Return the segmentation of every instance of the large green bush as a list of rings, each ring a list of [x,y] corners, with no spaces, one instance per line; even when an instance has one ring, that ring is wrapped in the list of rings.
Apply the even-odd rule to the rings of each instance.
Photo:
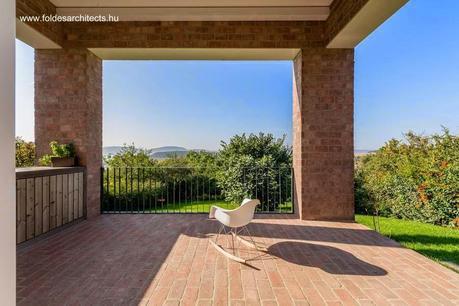
[[[290,181],[285,179],[289,177],[291,169],[292,159],[291,148],[285,144],[285,137],[277,139],[271,134],[266,134],[260,133],[257,135],[254,134],[246,135],[245,134],[233,136],[228,143],[224,142],[221,143],[222,147],[218,154],[218,159],[219,169],[217,172],[217,180],[227,201],[239,203],[244,197],[258,198],[263,202],[266,208],[271,211],[277,209],[280,204],[291,199],[284,198],[289,192],[281,190],[283,186],[289,188]]]
[[[430,136],[422,136],[409,132],[403,141],[392,139],[377,151],[362,157],[356,164],[355,186],[356,204],[356,212],[372,213],[406,219],[417,220],[429,223],[443,225],[457,225],[459,218],[459,137],[452,135],[445,129],[443,133]]]

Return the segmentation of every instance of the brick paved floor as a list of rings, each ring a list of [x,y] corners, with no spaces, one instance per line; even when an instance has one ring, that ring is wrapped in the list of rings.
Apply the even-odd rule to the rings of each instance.
[[[44,238],[18,247],[18,305],[207,305],[323,305],[391,305],[459,305],[459,275],[416,253],[357,224],[329,222],[310,222],[287,218],[275,219],[265,215],[249,226],[257,241],[266,245],[270,251],[265,254],[252,251],[241,251],[241,255],[250,257],[249,265],[243,265],[227,260],[210,245],[206,235],[217,230],[217,222],[206,219],[205,215],[104,215],[89,221],[85,221]]]

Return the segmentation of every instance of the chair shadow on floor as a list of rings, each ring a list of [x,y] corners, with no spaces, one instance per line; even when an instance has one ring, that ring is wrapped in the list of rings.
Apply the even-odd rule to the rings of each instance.
[[[379,267],[361,260],[349,252],[330,246],[293,241],[283,241],[270,246],[268,249],[268,254],[297,265],[315,267],[320,269],[330,274],[347,275],[378,276],[386,275],[387,271]]]

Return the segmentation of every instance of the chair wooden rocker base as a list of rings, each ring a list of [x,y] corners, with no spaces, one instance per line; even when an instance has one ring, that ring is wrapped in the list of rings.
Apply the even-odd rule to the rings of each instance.
[[[226,210],[216,206],[212,206],[209,216],[211,218],[216,218],[221,224],[220,228],[215,237],[215,241],[210,238],[210,242],[221,254],[230,259],[245,264],[248,260],[236,255],[235,241],[255,250],[265,252],[267,251],[267,249],[256,244],[246,225],[252,220],[255,208],[260,202],[257,200],[253,200],[245,199],[239,208],[232,210]],[[230,234],[231,238],[231,245],[233,253],[227,252],[222,246],[218,244],[218,240],[222,232],[226,235]],[[248,240],[238,235],[244,230],[249,238]],[[230,228],[229,234],[226,228],[226,226]]]

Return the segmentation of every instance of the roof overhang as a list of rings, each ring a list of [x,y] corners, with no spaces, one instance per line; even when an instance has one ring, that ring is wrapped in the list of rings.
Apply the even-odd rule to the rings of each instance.
[[[120,21],[232,21],[297,20],[326,20],[329,14],[329,6],[333,0],[222,0],[216,1],[210,0],[88,0],[49,0],[54,4],[59,15],[68,16],[81,14],[96,15],[106,15],[118,16]]]
[[[293,60],[301,50],[299,49],[268,48],[264,49],[256,48],[251,49],[243,48],[89,48],[90,51],[103,60]]]
[[[323,46],[329,48],[353,48],[406,3],[410,0],[221,0],[217,1],[211,0],[32,0],[26,2],[18,0],[17,4],[19,8],[18,12],[40,16],[44,14],[55,14],[68,16],[89,15],[110,15],[119,17],[121,21],[278,21],[315,21],[318,29],[323,29]],[[44,24],[25,23],[17,21],[17,37],[33,47],[39,49],[50,49],[59,48],[66,45],[66,23]],[[103,57],[123,57],[129,53],[137,58],[153,56],[161,58],[166,54],[175,56],[176,52],[172,49],[161,49],[154,53],[140,49],[133,49],[122,51],[115,49],[106,49],[103,53]],[[229,55],[223,50],[212,57],[224,59]],[[249,51],[247,57],[258,57],[257,51]],[[194,58],[202,56],[187,52],[186,57]],[[83,28],[87,27],[89,34],[91,23],[85,23]],[[292,45],[286,47],[301,48],[302,44]],[[274,54],[272,58],[277,58],[279,54]],[[35,5],[35,1],[43,5]],[[82,43],[79,47],[87,47]],[[182,58],[182,53],[176,56]],[[97,47],[97,43],[91,46]]]
[[[20,39],[21,41],[25,42],[32,47],[36,49],[60,49],[61,47],[56,43],[43,34],[26,23],[22,22],[18,19],[16,19],[16,38]]]
[[[364,39],[374,31],[378,27],[409,1],[410,0],[369,0],[357,13],[328,44],[326,48],[354,48]]]

